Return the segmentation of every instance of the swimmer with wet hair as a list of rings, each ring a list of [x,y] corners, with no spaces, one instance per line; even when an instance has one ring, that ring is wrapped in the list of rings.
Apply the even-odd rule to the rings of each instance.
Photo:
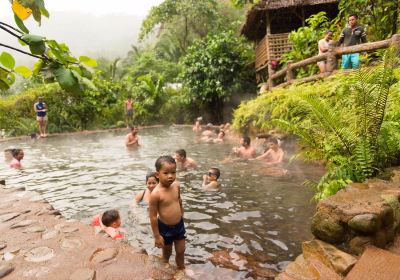
[[[218,168],[214,167],[213,167],[209,169],[209,171],[204,175],[203,176],[203,181],[202,186],[203,188],[211,190],[211,189],[215,189],[219,188],[220,184],[218,181],[218,180],[220,176],[220,171]]]
[[[218,134],[217,138],[216,138],[212,141],[215,143],[221,142],[224,142],[224,139],[225,135],[226,135],[224,130],[220,130]]]
[[[138,134],[138,128],[133,126],[134,127],[130,127],[131,132],[130,133],[126,135],[125,140],[125,146],[128,147],[134,147],[139,146],[139,138],[137,134]]]
[[[197,165],[196,161],[189,157],[187,157],[186,152],[184,149],[179,149],[175,151],[175,157],[174,157],[179,168],[179,169],[183,169],[185,170],[191,168],[196,168],[197,166]]]
[[[233,148],[233,153],[237,156],[244,159],[250,159],[255,157],[256,155],[256,150],[250,145],[251,141],[250,137],[246,136],[243,136],[240,140],[240,147]]]
[[[24,153],[22,149],[12,149],[11,151],[13,158],[10,164],[10,167],[16,169],[21,169],[22,167],[21,161],[24,157]]]
[[[102,214],[96,215],[92,220],[92,226],[96,227],[100,227],[100,229],[107,233],[112,239],[119,239],[124,237],[124,236],[121,229],[120,230],[121,223],[121,219],[118,210],[112,209],[113,210],[108,210],[106,211]]]
[[[162,258],[167,264],[172,253],[172,247],[174,244],[176,255],[175,259],[178,269],[185,269],[184,260],[185,244],[186,232],[184,224],[183,215],[184,214],[179,183],[175,181],[176,179],[176,161],[170,156],[160,156],[155,163],[156,171],[156,175],[159,179],[159,183],[151,193],[149,209],[151,226],[155,241],[155,246],[162,249]]]
[[[256,158],[258,160],[263,160],[265,164],[270,165],[278,165],[282,163],[283,161],[284,155],[284,151],[279,147],[279,143],[277,139],[273,137],[272,137],[268,139],[268,149],[265,153],[261,155]]]
[[[142,205],[147,205],[149,204],[151,192],[152,192],[158,183],[158,179],[155,172],[150,172],[146,174],[146,182],[147,188],[143,191],[138,193],[135,198],[136,203]]]

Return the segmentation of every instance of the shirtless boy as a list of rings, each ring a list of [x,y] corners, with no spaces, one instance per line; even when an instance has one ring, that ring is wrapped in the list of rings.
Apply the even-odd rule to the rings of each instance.
[[[209,190],[216,189],[220,186],[218,180],[220,176],[220,170],[217,168],[213,167],[211,168],[210,168],[208,172],[203,176],[203,180],[202,187]]]
[[[261,155],[256,158],[258,160],[264,160],[264,162],[268,165],[276,165],[282,163],[284,155],[284,151],[279,147],[278,140],[275,138],[270,138],[268,144],[269,148],[265,153]]]
[[[245,159],[249,159],[254,158],[256,154],[256,150],[252,147],[250,145],[251,140],[250,139],[248,136],[243,136],[240,141],[241,147],[233,149],[234,154],[239,157]]]
[[[179,183],[175,182],[176,176],[176,161],[170,156],[160,156],[155,163],[156,172],[159,182],[151,194],[149,208],[150,220],[153,233],[155,240],[155,246],[162,249],[162,258],[167,264],[172,253],[172,244],[175,245],[176,258],[175,258],[178,269],[184,269],[185,235],[186,234],[183,218],[183,212],[184,214],[180,192],[180,188]]]
[[[175,159],[180,169],[184,169],[195,168],[197,167],[197,164],[193,159],[186,156],[186,152],[184,149],[180,149],[175,152]]]
[[[125,143],[126,147],[130,147],[139,146],[139,137],[137,135],[138,131],[137,127],[131,127],[131,131],[130,133],[126,135],[125,139]]]

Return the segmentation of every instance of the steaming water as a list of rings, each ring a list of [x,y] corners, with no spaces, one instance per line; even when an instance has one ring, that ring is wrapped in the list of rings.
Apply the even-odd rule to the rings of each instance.
[[[8,186],[24,186],[39,193],[65,216],[89,223],[92,216],[110,208],[116,208],[121,211],[124,229],[130,242],[137,247],[146,249],[150,254],[160,254],[159,249],[153,248],[153,240],[149,223],[147,208],[140,206],[134,207],[134,194],[145,189],[145,174],[154,168],[155,159],[160,155],[171,154],[178,148],[185,148],[189,156],[197,160],[200,167],[194,171],[178,173],[178,178],[181,183],[187,233],[186,261],[197,274],[196,278],[217,279],[244,279],[250,269],[241,262],[237,262],[242,270],[238,272],[216,267],[208,260],[212,252],[223,250],[240,252],[254,259],[260,266],[280,270],[300,253],[300,241],[311,238],[309,227],[309,220],[313,213],[314,205],[309,203],[313,193],[301,184],[305,178],[318,179],[322,171],[311,167],[288,166],[293,176],[277,178],[265,175],[265,167],[258,162],[234,161],[221,164],[221,160],[229,156],[231,149],[238,144],[231,142],[220,144],[203,143],[187,128],[153,128],[140,131],[140,148],[128,151],[123,144],[125,133],[104,133],[85,135],[63,136],[27,142],[0,143],[1,150],[12,146],[24,148],[23,171],[10,170],[3,161],[0,165],[0,174],[7,179]],[[202,176],[212,165],[221,168],[221,190],[216,192],[205,192],[201,187]]]

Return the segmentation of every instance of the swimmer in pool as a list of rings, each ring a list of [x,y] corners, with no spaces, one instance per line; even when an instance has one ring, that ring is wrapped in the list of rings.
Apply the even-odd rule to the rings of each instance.
[[[147,189],[146,189],[143,191],[136,194],[135,199],[136,203],[142,205],[147,205],[149,204],[151,192],[152,192],[158,183],[158,180],[155,172],[150,172],[146,174],[146,181]]]
[[[125,139],[125,143],[126,147],[132,147],[139,146],[139,138],[137,134],[138,132],[138,128],[136,127],[131,127],[131,131],[130,133],[126,135]]]
[[[283,161],[284,156],[284,152],[279,146],[278,140],[275,138],[270,138],[268,144],[269,148],[265,153],[261,155],[256,158],[258,160],[263,160],[265,164],[270,165],[278,165],[282,163]]]
[[[213,167],[209,169],[209,171],[204,175],[203,176],[203,180],[202,187],[205,189],[210,190],[214,190],[219,188],[220,186],[220,182],[219,184],[218,180],[220,176],[220,170],[217,168]]]
[[[220,130],[218,134],[217,138],[213,139],[214,144],[215,143],[219,143],[224,142],[225,132],[222,130]]]
[[[250,137],[246,136],[243,136],[240,140],[241,147],[239,147],[233,148],[233,153],[238,157],[245,159],[250,159],[255,157],[256,155],[256,151],[250,144],[251,142]]]
[[[186,152],[184,149],[180,149],[175,152],[175,157],[174,157],[179,168],[185,170],[191,168],[195,168],[197,167],[197,163],[193,159],[186,156]]]
[[[12,149],[12,152],[13,158],[10,164],[10,167],[16,169],[21,169],[22,167],[21,161],[24,157],[24,153],[22,149]]]
[[[121,224],[121,220],[119,212],[116,210],[107,210],[102,214],[96,215],[92,220],[92,226],[96,227],[100,227],[100,229],[107,233],[113,240],[123,238],[124,236],[121,229],[120,228]]]

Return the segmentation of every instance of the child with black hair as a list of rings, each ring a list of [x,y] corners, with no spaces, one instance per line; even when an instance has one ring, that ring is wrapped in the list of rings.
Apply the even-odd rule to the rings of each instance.
[[[175,258],[178,269],[185,269],[184,261],[185,243],[185,228],[183,218],[183,208],[180,193],[180,188],[179,183],[175,181],[176,177],[176,161],[170,156],[160,156],[155,163],[156,170],[156,174],[159,180],[158,184],[151,194],[149,207],[150,213],[150,220],[153,233],[155,240],[155,246],[162,249],[162,258],[167,264],[172,253],[172,245],[175,245],[176,258]]]
[[[106,211],[102,214],[96,215],[92,220],[92,226],[96,227],[100,227],[100,229],[107,233],[113,240],[123,238],[124,236],[121,229],[120,230],[121,223],[121,219],[118,210],[117,210],[111,209],[113,210],[108,210]]]
[[[203,176],[203,180],[202,187],[206,189],[215,189],[219,188],[220,184],[218,181],[218,180],[220,176],[220,170],[217,168],[213,167],[211,168],[210,168],[208,172]]]
[[[146,189],[143,191],[136,194],[135,199],[136,203],[138,204],[145,205],[145,206],[149,204],[151,192],[152,192],[158,183],[158,179],[155,172],[150,172],[146,174],[146,181],[147,189]]]
[[[11,151],[13,158],[10,164],[11,169],[12,168],[19,169],[23,168],[22,167],[21,161],[24,157],[24,153],[22,149],[12,149]]]

